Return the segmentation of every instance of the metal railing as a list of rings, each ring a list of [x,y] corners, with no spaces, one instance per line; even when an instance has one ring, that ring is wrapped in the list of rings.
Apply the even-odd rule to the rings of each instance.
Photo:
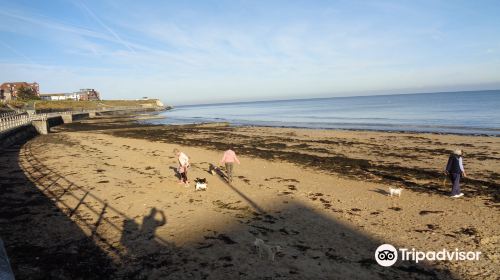
[[[27,114],[16,114],[7,116],[0,118],[0,132],[19,127],[25,125],[30,124],[32,120],[31,116]]]
[[[10,111],[8,112],[0,113],[0,118],[2,118],[12,116],[19,114],[18,112],[14,111]]]

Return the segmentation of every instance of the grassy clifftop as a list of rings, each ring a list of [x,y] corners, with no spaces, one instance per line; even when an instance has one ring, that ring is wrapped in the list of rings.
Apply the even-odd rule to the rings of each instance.
[[[35,109],[38,111],[54,111],[69,110],[92,109],[110,108],[115,107],[129,106],[149,108],[161,108],[165,106],[158,100],[154,99],[149,99],[147,100],[111,100],[89,101],[75,101],[71,100],[57,101],[44,101],[40,100],[34,101],[21,101],[17,100],[13,101],[8,101],[10,105],[17,108],[24,108]]]

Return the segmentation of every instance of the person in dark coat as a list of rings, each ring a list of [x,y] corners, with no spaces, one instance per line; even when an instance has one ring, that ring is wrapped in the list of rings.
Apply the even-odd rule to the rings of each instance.
[[[463,154],[462,150],[455,150],[449,158],[446,167],[445,172],[449,177],[452,183],[452,188],[451,197],[455,198],[460,197],[464,195],[460,190],[460,181],[461,177],[466,177],[466,173],[463,166],[462,154]]]

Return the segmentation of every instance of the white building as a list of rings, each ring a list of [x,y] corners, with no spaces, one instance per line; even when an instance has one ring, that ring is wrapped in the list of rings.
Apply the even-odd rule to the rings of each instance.
[[[43,100],[57,101],[62,100],[73,100],[77,101],[96,100],[100,100],[100,93],[93,89],[81,89],[80,91],[71,93],[64,93],[44,94],[40,94],[40,98]]]
[[[56,93],[54,94],[40,94],[40,98],[43,100],[55,101],[68,100],[79,100],[79,95],[76,93]]]

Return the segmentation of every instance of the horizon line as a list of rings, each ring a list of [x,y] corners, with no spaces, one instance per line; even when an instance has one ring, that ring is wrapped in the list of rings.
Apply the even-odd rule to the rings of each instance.
[[[296,98],[284,99],[257,100],[249,101],[236,101],[228,102],[206,103],[193,104],[175,105],[170,105],[174,107],[205,106],[227,105],[234,104],[259,103],[273,102],[290,101],[313,100],[327,99],[338,98],[345,98],[368,97],[393,96],[394,95],[408,95],[431,94],[454,93],[479,92],[496,91],[500,91],[500,88],[496,89],[473,90],[455,91],[447,91],[425,92],[416,92],[404,93],[382,94],[365,95],[343,96],[317,97],[307,98],[300,97]]]

